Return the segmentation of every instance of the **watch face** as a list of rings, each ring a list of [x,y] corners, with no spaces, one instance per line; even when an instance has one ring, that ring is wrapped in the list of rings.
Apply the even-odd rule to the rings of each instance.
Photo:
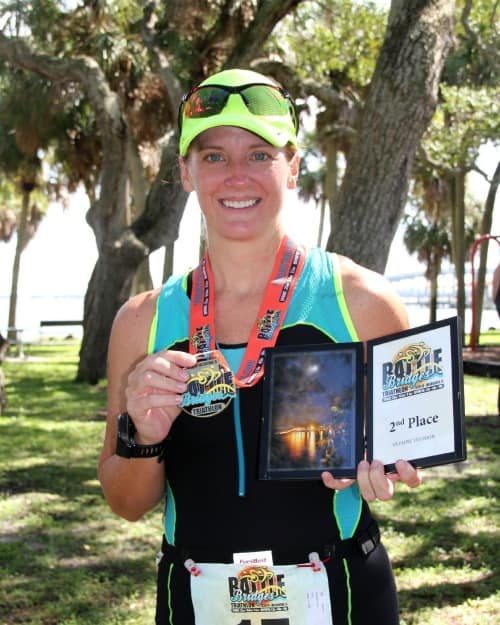
[[[132,442],[129,436],[129,427],[131,423],[130,416],[126,413],[121,413],[118,418],[118,427],[117,438],[116,455],[127,458],[131,458],[131,452]]]
[[[151,445],[140,445],[135,442],[134,437],[136,430],[135,426],[128,413],[121,413],[118,418],[118,429],[117,436],[116,455],[126,458],[148,458],[162,456],[164,448],[164,441]]]
[[[191,374],[187,383],[188,388],[182,399],[181,408],[187,413],[195,417],[211,417],[223,411],[237,394],[233,375],[223,355],[218,350],[214,350],[197,354],[197,364],[187,371]]]

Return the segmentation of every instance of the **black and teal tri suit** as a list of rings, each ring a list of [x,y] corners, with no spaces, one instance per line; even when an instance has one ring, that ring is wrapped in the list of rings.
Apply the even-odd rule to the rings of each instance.
[[[366,556],[357,546],[357,537],[374,536],[374,522],[368,507],[361,497],[356,483],[344,491],[331,491],[320,481],[260,481],[257,476],[258,447],[262,405],[262,381],[251,387],[238,390],[237,398],[221,414],[208,418],[197,418],[181,412],[171,428],[165,452],[166,495],[163,555],[158,572],[157,623],[163,625],[195,625],[190,598],[189,574],[182,564],[184,555],[203,561],[233,562],[231,553],[272,549],[276,565],[305,562],[310,551],[321,551],[323,546],[331,545],[327,567],[334,625],[396,625],[398,621],[397,599],[393,575],[385,550],[376,540],[376,547]],[[309,250],[277,340],[277,345],[306,345],[331,342],[350,342],[358,340],[343,293],[336,256],[319,249]],[[161,290],[151,330],[149,348],[150,353],[165,349],[188,351],[191,271],[182,276],[171,277]],[[245,345],[219,345],[233,371],[238,371]]]

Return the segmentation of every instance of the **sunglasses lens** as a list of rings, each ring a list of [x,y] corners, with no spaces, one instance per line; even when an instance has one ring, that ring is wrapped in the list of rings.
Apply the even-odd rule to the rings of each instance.
[[[288,116],[292,118],[296,133],[298,128],[298,119],[291,99],[280,88],[258,83],[244,85],[240,87],[228,87],[221,85],[206,85],[195,88],[187,97],[181,106],[179,117],[179,129],[182,130],[182,119],[193,119],[209,117],[220,114],[226,105],[231,94],[239,94],[251,114],[259,116]]]
[[[188,98],[185,103],[183,114],[184,118],[203,118],[219,114],[223,109],[230,94],[225,89],[217,87],[206,87],[202,87],[194,91]]]
[[[257,85],[244,88],[241,93],[247,107],[252,114],[264,116],[268,115],[272,116],[287,115],[289,111],[288,103],[280,91],[272,87],[268,87],[263,85]]]

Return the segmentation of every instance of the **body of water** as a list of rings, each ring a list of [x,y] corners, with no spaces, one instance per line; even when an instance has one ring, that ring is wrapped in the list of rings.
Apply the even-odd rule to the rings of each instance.
[[[83,320],[83,305],[84,297],[80,295],[66,296],[22,296],[18,297],[16,320],[16,327],[22,330],[22,340],[26,342],[35,341],[43,337],[55,337],[62,338],[70,335],[81,339],[83,330],[81,326],[40,327],[40,322],[50,320]],[[8,323],[9,296],[0,296],[0,332],[5,335]]]
[[[18,301],[16,326],[23,330],[23,341],[27,342],[50,336],[61,338],[70,335],[78,338],[82,337],[82,326],[45,327],[40,329],[40,321],[45,320],[81,320],[83,316],[83,304],[84,298],[81,294],[72,296],[19,296]],[[409,303],[407,307],[411,326],[415,327],[428,323],[429,317],[428,307]],[[500,329],[500,319],[495,308],[487,308],[483,313],[481,331],[486,331],[491,328]],[[8,296],[0,296],[0,333],[5,334],[7,328],[9,301]],[[437,313],[438,319],[443,319],[455,316],[456,312],[454,308],[443,306],[438,308]],[[464,328],[467,333],[471,330],[471,310],[467,309],[465,317]]]

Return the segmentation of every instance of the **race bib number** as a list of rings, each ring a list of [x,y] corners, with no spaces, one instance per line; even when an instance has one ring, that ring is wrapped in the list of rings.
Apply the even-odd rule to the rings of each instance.
[[[332,625],[331,607],[327,574],[323,564],[319,562],[319,567],[315,570],[310,566],[283,565],[263,566],[233,564],[201,563],[197,565],[201,574],[191,577],[191,591],[196,625],[287,625]]]

